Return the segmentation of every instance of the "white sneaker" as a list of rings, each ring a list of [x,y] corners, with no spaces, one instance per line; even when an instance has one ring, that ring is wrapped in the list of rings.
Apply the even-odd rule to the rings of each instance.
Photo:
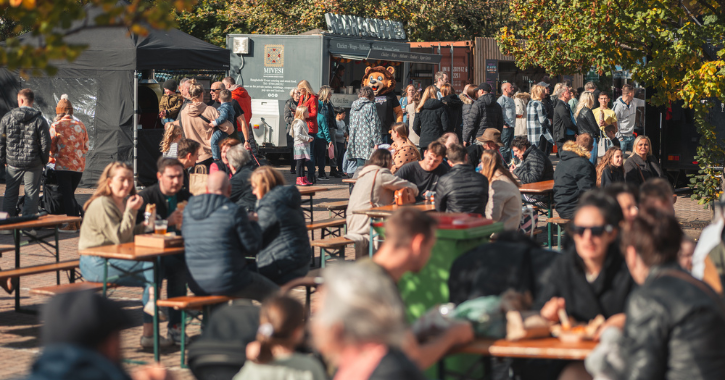
[[[140,345],[144,348],[153,348],[154,346],[154,341],[153,336],[142,336],[140,340]],[[169,347],[173,345],[173,341],[169,339],[162,336],[159,336],[159,347]]]
[[[149,300],[145,306],[144,306],[143,310],[145,313],[153,316],[154,314],[154,307],[153,300]],[[158,320],[161,321],[167,321],[168,318],[166,314],[159,307],[158,312],[159,312],[158,316]]]
[[[181,345],[182,338],[181,333],[181,326],[178,324],[168,328],[167,338],[172,341],[175,345]],[[186,333],[185,336],[185,344],[188,345],[190,341],[189,342],[189,337]]]

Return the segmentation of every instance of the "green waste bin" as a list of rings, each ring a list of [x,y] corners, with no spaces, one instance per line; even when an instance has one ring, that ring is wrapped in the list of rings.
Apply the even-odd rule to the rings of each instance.
[[[437,241],[432,250],[430,259],[424,268],[417,274],[407,273],[398,284],[399,289],[406,308],[406,317],[410,323],[418,319],[427,311],[435,306],[449,302],[449,291],[448,286],[449,272],[453,263],[459,256],[480,245],[488,242],[491,235],[503,231],[503,224],[478,217],[472,217],[467,214],[447,214],[437,213],[432,215],[440,222],[436,233]],[[477,358],[470,355],[457,355],[446,358],[445,364],[446,369],[454,370],[459,373],[474,364]],[[437,365],[429,369],[426,374],[429,379],[439,379]]]

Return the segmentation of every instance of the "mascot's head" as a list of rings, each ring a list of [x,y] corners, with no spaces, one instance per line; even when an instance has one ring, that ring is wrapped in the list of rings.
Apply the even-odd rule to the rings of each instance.
[[[396,85],[396,81],[394,76],[395,70],[392,66],[385,68],[381,66],[372,67],[368,66],[365,71],[365,75],[362,82],[362,86],[370,86],[376,95],[381,95],[393,91]]]

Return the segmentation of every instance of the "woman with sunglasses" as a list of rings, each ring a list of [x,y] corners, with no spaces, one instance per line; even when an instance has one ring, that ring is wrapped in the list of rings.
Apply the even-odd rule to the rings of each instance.
[[[541,316],[553,322],[559,322],[559,310],[564,309],[571,320],[586,323],[601,314],[607,320],[597,333],[595,339],[607,327],[612,326],[623,327],[625,321],[624,312],[627,298],[635,285],[618,246],[618,236],[623,218],[622,210],[616,200],[599,189],[588,191],[583,195],[576,209],[568,230],[574,244],[570,244],[551,266],[548,283],[537,296],[534,307],[540,309]],[[587,378],[579,376],[586,374],[582,362],[552,361],[536,361],[527,372],[536,367],[537,378],[547,379],[566,378]]]
[[[600,190],[592,190],[583,196],[568,227],[574,243],[560,255],[552,267],[551,280],[538,296],[536,306],[541,307],[541,316],[553,322],[559,322],[559,309],[565,309],[567,315],[579,322],[587,322],[600,314],[607,318],[607,324],[623,324],[623,314],[626,299],[634,284],[618,247],[618,235],[623,217],[622,211],[615,199]]]

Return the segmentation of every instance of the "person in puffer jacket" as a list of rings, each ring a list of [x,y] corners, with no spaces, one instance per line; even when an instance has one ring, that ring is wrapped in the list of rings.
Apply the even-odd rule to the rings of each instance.
[[[284,186],[284,179],[279,171],[268,166],[264,166],[256,169],[252,174],[250,181],[258,202],[256,210],[262,238],[262,246],[257,258],[258,272],[279,285],[284,284],[296,278],[303,277],[308,273],[312,254],[304,216],[301,206],[301,194],[295,186]]]
[[[556,205],[556,210],[560,217],[570,220],[582,194],[588,190],[596,187],[596,171],[593,165],[589,162],[590,154],[586,149],[578,144],[574,141],[568,141],[563,145],[563,150],[560,154],[561,159],[554,173],[554,201]]]
[[[7,113],[0,122],[0,165],[7,164],[6,179],[7,183],[3,203],[3,211],[7,212],[12,216],[17,216],[16,206],[18,198],[20,182],[24,182],[25,200],[22,215],[30,215],[38,213],[39,191],[40,182],[43,168],[48,162],[51,145],[51,140],[48,123],[43,117],[40,111],[32,108],[34,100],[34,93],[29,89],[21,89],[17,97],[19,107]]]
[[[444,133],[448,132],[450,127],[448,111],[444,103],[437,99],[435,95],[436,91],[435,86],[429,86],[425,91],[417,107],[412,129],[416,134],[420,136],[419,146],[421,147],[421,157],[429,144],[441,137]]]
[[[467,152],[465,148],[458,144],[453,144],[447,151],[448,162],[452,167],[448,173],[440,177],[436,190],[435,203],[436,211],[441,212],[470,213],[485,214],[485,210],[488,200],[488,179],[475,171],[472,165],[468,164]]]
[[[256,256],[262,246],[261,229],[257,223],[249,220],[246,211],[229,200],[231,187],[228,176],[222,172],[216,172],[209,175],[207,186],[207,193],[192,197],[184,211],[182,233],[185,239],[185,259],[189,275],[188,282],[189,288],[197,295],[222,295],[253,299],[260,301],[278,290],[278,286],[265,277],[249,269],[246,263],[246,257]]]
[[[639,286],[629,295],[625,309],[626,319],[623,330],[622,355],[625,361],[625,368],[617,379],[632,380],[657,379],[680,380],[704,380],[725,378],[725,315],[722,298],[711,288],[682,269],[678,263],[678,253],[684,235],[676,218],[663,211],[647,208],[639,213],[622,237],[623,254],[632,277]]]
[[[486,128],[495,128],[502,132],[503,128],[503,112],[501,106],[497,103],[491,87],[488,83],[483,83],[478,86],[477,92],[478,96],[465,118],[463,122],[463,141],[464,145],[474,143],[475,138],[480,136]]]

